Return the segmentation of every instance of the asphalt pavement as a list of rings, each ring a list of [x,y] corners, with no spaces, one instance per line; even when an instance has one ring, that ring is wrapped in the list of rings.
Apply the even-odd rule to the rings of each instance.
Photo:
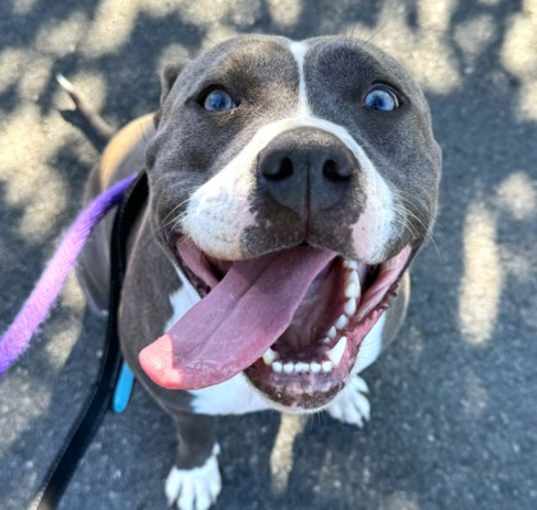
[[[224,488],[215,509],[492,510],[535,510],[537,504],[537,0],[350,1],[230,0],[167,1],[153,0],[3,0],[0,5],[0,331],[8,326],[79,207],[84,180],[99,154],[92,145],[58,113],[70,104],[54,82],[55,73],[65,73],[107,119],[118,126],[157,107],[159,94],[158,72],[164,62],[181,61],[234,34],[250,32],[277,33],[296,39],[340,32],[371,40],[404,62],[424,86],[432,108],[435,132],[444,152],[444,169],[439,216],[433,242],[420,254],[413,271],[413,295],[407,321],[394,347],[364,375],[371,388],[372,419],[362,431],[320,414],[303,425],[270,412],[218,420]],[[19,365],[0,381],[0,509],[15,510],[27,508],[94,381],[104,333],[104,322],[88,314],[78,284],[71,278],[59,303]],[[163,481],[174,459],[174,428],[168,419],[138,386],[125,414],[107,416],[66,493],[61,509],[165,509]]]

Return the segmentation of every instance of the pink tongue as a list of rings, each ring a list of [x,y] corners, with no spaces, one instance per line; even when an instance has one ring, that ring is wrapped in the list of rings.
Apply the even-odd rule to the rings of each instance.
[[[334,252],[306,247],[299,247],[251,260],[235,262],[218,285],[202,300],[193,307],[162,336],[142,350],[139,355],[140,364],[147,375],[157,384],[168,389],[195,389],[213,385],[226,380],[254,363],[277,339],[287,328],[313,280],[330,262],[336,255]]]

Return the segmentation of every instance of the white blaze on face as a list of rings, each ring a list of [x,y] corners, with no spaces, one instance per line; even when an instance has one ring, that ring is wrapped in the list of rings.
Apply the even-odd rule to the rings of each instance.
[[[255,216],[250,212],[250,202],[251,191],[255,186],[255,173],[250,170],[259,150],[252,146],[253,139],[243,150],[220,171],[206,183],[196,190],[189,200],[185,215],[181,222],[182,229],[202,251],[216,258],[227,260],[237,260],[242,258],[241,249],[241,236],[245,229],[256,224]]]
[[[290,41],[289,48],[297,62],[299,73],[299,84],[297,108],[293,116],[269,123],[258,130],[246,146],[212,178],[195,191],[191,197],[181,224],[184,233],[188,235],[202,251],[216,258],[227,260],[238,260],[244,257],[241,248],[241,236],[248,227],[258,226],[258,219],[252,210],[250,201],[256,184],[255,163],[259,153],[275,138],[286,131],[302,127],[311,127],[326,131],[340,139],[355,156],[360,166],[362,191],[365,198],[364,208],[357,223],[352,227],[352,239],[357,258],[369,263],[380,262],[387,243],[391,238],[395,218],[394,198],[389,186],[377,170],[362,148],[344,127],[314,115],[308,102],[304,71],[304,63],[307,47],[304,43]]]
[[[299,72],[299,92],[297,114],[299,115],[306,116],[311,115],[311,110],[308,102],[305,77],[304,72],[304,62],[308,47],[307,45],[301,42],[290,42],[289,48],[295,59],[296,60]]]
[[[362,166],[361,170],[365,175],[363,192],[365,199],[365,206],[359,217],[358,221],[352,226],[352,241],[357,258],[370,264],[382,262],[386,256],[385,252],[388,242],[392,239],[396,218],[395,211],[394,196],[387,183],[377,171],[368,158],[366,162],[360,162]]]

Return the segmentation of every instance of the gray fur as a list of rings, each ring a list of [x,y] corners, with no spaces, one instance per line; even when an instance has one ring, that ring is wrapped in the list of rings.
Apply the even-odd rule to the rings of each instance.
[[[169,68],[163,78],[162,104],[154,126],[152,117],[148,117],[136,127],[129,126],[116,135],[107,149],[109,165],[98,164],[89,180],[86,195],[88,200],[125,175],[146,168],[149,176],[150,199],[130,242],[128,271],[126,276],[120,313],[120,334],[123,353],[138,379],[164,409],[178,419],[179,435],[184,439],[178,451],[177,466],[189,468],[203,463],[213,448],[214,439],[206,418],[195,427],[191,418],[184,418],[190,409],[191,398],[187,393],[162,389],[149,380],[137,364],[140,350],[161,335],[172,312],[169,297],[179,286],[175,269],[175,242],[181,231],[181,221],[192,195],[232,161],[263,126],[287,117],[298,106],[300,70],[285,38],[255,35],[234,38],[202,54],[178,72]],[[416,252],[429,235],[434,222],[441,169],[441,152],[432,134],[429,108],[419,87],[398,63],[372,46],[348,37],[310,38],[304,64],[304,73],[309,104],[314,115],[343,127],[365,151],[381,175],[412,214],[394,228],[394,233],[383,248],[383,257],[391,256],[410,241]],[[368,201],[358,169],[338,201],[325,201],[331,205],[310,213],[310,224],[305,234],[304,221],[265,193],[257,180],[257,166],[239,169],[250,176],[252,185],[248,191],[248,212],[255,222],[240,233],[240,251],[229,258],[245,258],[296,245],[306,240],[312,244],[332,249],[352,258],[356,254],[350,232]],[[79,276],[87,293],[99,307],[103,308],[107,294],[110,219],[99,227],[95,240],[88,248],[81,262]],[[403,95],[403,105],[399,110],[385,114],[363,110],[360,106],[368,87],[376,81],[387,82]],[[203,90],[214,84],[225,87],[241,104],[232,112],[209,115],[196,103]],[[402,293],[386,316],[389,323],[383,345],[391,341],[404,317],[409,290],[408,280],[405,276]],[[300,137],[294,143],[305,143]]]

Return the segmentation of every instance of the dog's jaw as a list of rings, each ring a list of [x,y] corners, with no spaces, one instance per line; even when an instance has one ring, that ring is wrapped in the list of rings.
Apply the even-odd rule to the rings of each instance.
[[[329,300],[322,301],[322,306],[332,308],[332,322],[305,343],[301,328],[308,329],[315,321],[311,307],[302,313],[303,317],[297,318],[298,324],[294,326],[294,335],[287,330],[261,358],[244,372],[256,387],[270,400],[283,406],[288,410],[303,411],[316,411],[326,406],[345,386],[358,363],[361,344],[388,307],[411,256],[411,249],[407,247],[400,253],[374,270],[355,261],[335,262],[343,266],[342,276],[338,278],[336,293],[332,293]],[[322,293],[321,289],[316,288],[313,292]],[[340,305],[335,306],[331,299]],[[386,267],[392,267],[390,272]]]
[[[233,265],[226,265],[235,275],[223,277],[224,290],[213,290],[205,302],[197,304],[197,311],[182,320],[176,312],[168,324],[171,331],[141,353],[140,362],[146,373],[153,381],[169,389],[193,389],[217,384],[242,371],[265,398],[279,405],[296,411],[317,410],[325,406],[345,385],[354,367],[361,343],[387,307],[413,252],[407,245],[401,252],[375,268],[353,261],[322,255],[325,261],[320,267],[325,267],[298,296],[298,305],[275,336],[269,332],[274,330],[272,325],[267,329],[260,325],[278,321],[266,299],[251,302],[251,296],[263,291],[252,289],[247,291],[250,298],[244,298],[249,305],[246,311],[239,301],[232,309],[224,296],[236,286],[230,283],[238,278],[243,281],[252,270],[233,269]],[[190,279],[179,273],[183,284],[183,313],[197,301],[192,282],[198,288],[203,287],[209,277],[204,263],[191,263],[205,259],[203,252],[192,258],[191,248],[185,252],[189,254],[190,267],[179,257],[178,265],[189,267]],[[307,256],[321,260],[315,250],[309,255],[310,248],[279,253],[274,260],[280,267],[275,274],[281,274],[282,261],[292,260],[290,272],[301,271],[298,257]],[[238,326],[223,322],[211,313],[215,306],[225,311],[224,317],[237,311],[236,306],[243,309],[237,316]],[[220,286],[217,275],[211,275],[214,287]],[[287,305],[277,304],[276,310],[287,311]],[[259,350],[250,341],[266,346]],[[287,289],[276,301],[286,298]],[[207,317],[208,323],[198,321],[200,317]],[[266,275],[260,288],[266,288]],[[243,267],[258,267],[255,262]],[[208,327],[210,332],[208,338],[204,332]],[[170,334],[172,343],[167,347]],[[179,337],[172,331],[179,331]]]

